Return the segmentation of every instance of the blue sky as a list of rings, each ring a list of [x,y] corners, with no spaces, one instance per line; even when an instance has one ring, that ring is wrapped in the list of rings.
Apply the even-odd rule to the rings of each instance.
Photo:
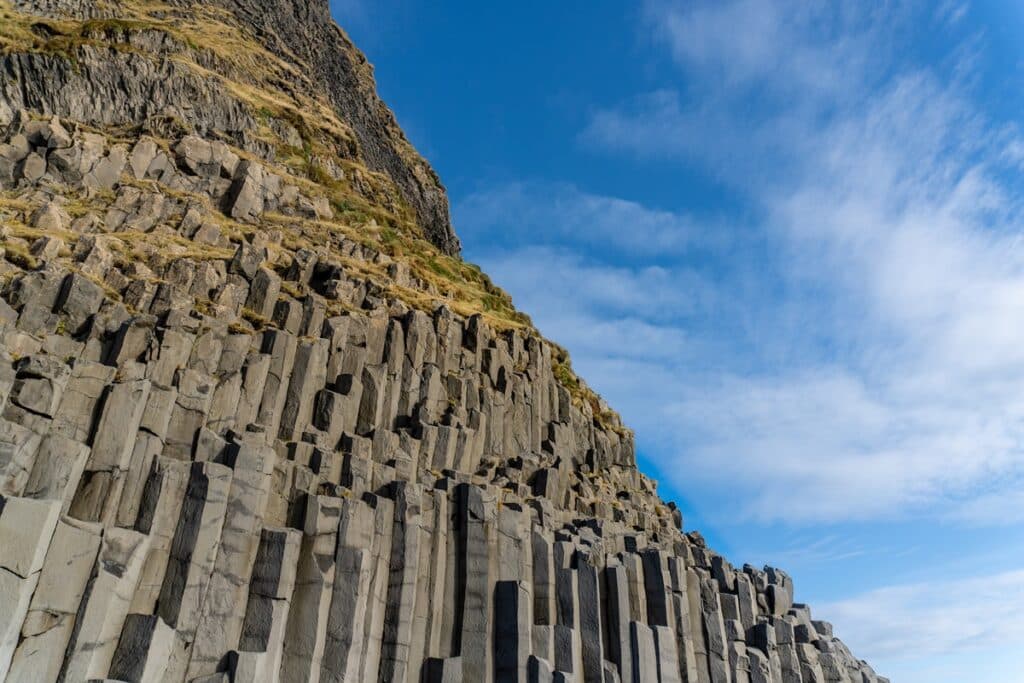
[[[854,649],[897,683],[1017,682],[1024,636],[1024,183],[1024,60],[1024,9],[1014,2],[835,2],[768,0],[501,3],[345,0],[334,4],[335,15],[376,66],[380,91],[413,141],[445,179],[467,258],[482,265],[550,337],[570,348],[578,371],[636,428],[641,465],[686,512],[688,528],[699,529],[736,563],[776,563],[795,575],[798,600],[809,602]]]

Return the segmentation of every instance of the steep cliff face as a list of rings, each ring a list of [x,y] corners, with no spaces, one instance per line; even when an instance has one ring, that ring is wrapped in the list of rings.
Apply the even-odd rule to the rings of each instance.
[[[290,60],[297,56],[300,63],[311,68],[307,74],[314,85],[351,126],[359,142],[361,153],[370,169],[388,174],[412,206],[429,239],[445,253],[458,254],[460,243],[451,227],[447,197],[440,180],[430,166],[416,153],[397,124],[392,113],[377,95],[371,67],[364,56],[338,27],[330,16],[328,0],[278,0],[271,2],[260,0],[219,0],[220,4],[234,12],[242,24],[253,27],[256,36],[283,59]]]
[[[426,237],[445,253],[457,254],[461,246],[450,225],[446,192],[435,173],[407,141],[390,111],[376,95],[372,67],[330,18],[327,0],[256,2],[244,0],[153,2],[98,2],[78,0],[18,1],[13,8],[56,19],[45,23],[12,20],[3,33],[11,49],[0,69],[6,85],[0,93],[0,124],[23,108],[94,124],[127,126],[164,118],[198,131],[215,131],[255,154],[269,157],[272,146],[308,147],[308,153],[342,156],[385,176],[392,201],[405,203]]]
[[[683,528],[680,514],[635,467],[632,434],[572,370],[563,351],[542,338],[480,270],[459,260],[441,184],[406,141],[374,91],[369,66],[329,18],[326,3],[241,0],[191,3],[0,0],[0,681],[485,681],[869,683],[881,680],[793,598],[792,580],[781,570],[733,567]]]

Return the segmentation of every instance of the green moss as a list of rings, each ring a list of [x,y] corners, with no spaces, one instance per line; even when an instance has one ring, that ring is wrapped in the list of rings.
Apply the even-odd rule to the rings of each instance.
[[[619,416],[613,411],[604,408],[600,398],[595,392],[581,382],[572,367],[568,352],[564,348],[553,344],[551,353],[552,371],[557,381],[567,389],[574,404],[581,408],[585,405],[589,407],[595,426],[603,430],[613,432],[622,437],[627,437],[631,435],[630,430],[622,425]]]
[[[555,377],[569,392],[571,396],[575,397],[579,395],[581,391],[581,386],[578,378],[573,371],[566,352],[558,346],[558,350],[562,353],[556,353],[552,359],[552,370]]]
[[[256,118],[262,123],[268,125],[274,118],[274,113],[267,107],[263,106],[258,108],[255,113]]]
[[[337,182],[328,172],[323,166],[315,163],[311,163],[307,165],[306,174],[307,178],[313,182],[324,186],[329,187]]]
[[[90,19],[82,23],[77,33],[84,38],[105,38],[114,32],[124,34],[146,30],[162,30],[156,23],[116,18]]]

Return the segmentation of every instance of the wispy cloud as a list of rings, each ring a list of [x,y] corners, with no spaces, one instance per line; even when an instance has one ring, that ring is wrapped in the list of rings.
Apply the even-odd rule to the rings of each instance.
[[[891,548],[875,544],[866,544],[862,540],[834,532],[824,534],[804,531],[792,534],[786,539],[771,539],[771,546],[754,551],[752,555],[766,557],[765,564],[791,569],[817,565],[831,565],[867,555],[878,556],[894,553]],[[796,600],[802,600],[801,594],[797,593]]]
[[[969,3],[964,0],[945,0],[937,6],[935,14],[937,20],[950,25],[958,24],[968,13],[970,9]]]
[[[856,651],[867,651],[886,659],[921,659],[928,656],[948,655],[969,650],[1024,642],[1024,571],[1014,571],[976,577],[891,586],[870,591],[845,600],[817,606],[816,611],[829,617],[841,631],[843,639]]]
[[[901,48],[900,33],[917,19],[907,3],[839,3],[793,0],[726,0],[722,2],[679,2],[675,0],[646,0],[643,5],[648,30],[655,43],[665,46],[684,79],[666,82],[665,87],[639,94],[619,107],[598,110],[579,136],[584,145],[653,158],[675,157],[700,162],[726,179],[747,188],[750,176],[764,173],[763,159],[769,155],[775,167],[768,176],[777,177],[805,154],[814,153],[813,142],[805,137],[806,131],[839,109],[863,102],[871,85],[886,76],[893,53]]]
[[[924,514],[982,525],[1010,520],[1014,490],[1024,483],[1024,296],[1024,255],[1021,251],[1020,139],[1011,126],[988,119],[970,97],[971,51],[950,37],[950,58],[936,66],[915,64],[891,49],[894,38],[914,20],[947,31],[962,21],[963,7],[889,3],[879,7],[764,0],[682,3],[653,0],[645,5],[648,25],[685,77],[685,87],[675,83],[594,115],[580,140],[595,149],[701,163],[745,194],[759,215],[758,250],[743,250],[744,239],[701,240],[724,232],[691,217],[653,210],[622,198],[598,197],[565,185],[517,184],[479,193],[456,207],[456,214],[504,236],[483,260],[554,335],[576,351],[577,362],[638,429],[641,441],[666,475],[684,490],[697,481],[748,502],[728,512],[765,520],[806,521],[865,519]],[[521,245],[539,240],[548,248],[532,251]]]
[[[711,394],[711,416],[727,416],[703,445],[695,444],[694,464],[723,451],[750,453],[742,457],[752,485],[759,483],[757,513],[840,518],[927,510],[931,504],[971,505],[973,519],[992,507],[969,503],[995,480],[1021,481],[1024,406],[1016,389],[1024,379],[1024,330],[1017,323],[1024,313],[1024,263],[1019,247],[1021,205],[1003,180],[1001,128],[983,120],[957,93],[925,74],[912,74],[889,83],[868,106],[855,108],[826,127],[806,131],[824,153],[802,160],[809,172],[797,176],[788,192],[775,191],[763,199],[771,227],[790,251],[789,274],[814,285],[815,295],[831,299],[835,318],[808,322],[820,333],[840,345],[829,365],[763,379],[735,378]],[[707,399],[691,399],[677,407],[684,421]],[[783,509],[775,504],[788,488],[799,495]],[[708,414],[688,420],[706,428]]]
[[[560,316],[571,316],[578,311],[598,313],[608,320],[620,317],[628,317],[651,321],[676,320],[708,305],[717,292],[707,287],[699,276],[682,268],[669,268],[658,266],[611,265],[587,259],[577,253],[552,247],[523,247],[510,250],[500,250],[486,257],[489,273],[514,291],[523,292],[523,310],[554,311]],[[545,290],[535,290],[532,284],[545,282]]]
[[[708,241],[708,235],[699,231],[694,219],[676,213],[648,208],[634,201],[584,192],[568,183],[513,182],[486,189],[468,196],[460,202],[456,214],[460,229],[468,235],[483,234],[490,248],[528,243],[534,245],[573,245],[576,250],[618,248],[631,255],[648,257],[669,254],[677,255],[699,242]]]
[[[992,484],[991,489],[970,497],[956,505],[947,513],[946,518],[959,523],[971,526],[984,526],[996,524],[1007,525],[1019,525],[1024,523],[1024,489],[1021,484],[1024,477],[1018,475]]]
[[[679,65],[690,73],[715,82],[719,87],[758,86],[766,81],[772,89],[798,94],[805,99],[810,95],[828,94],[839,98],[852,71],[862,69],[876,57],[880,35],[886,23],[895,20],[895,5],[880,4],[876,7],[801,0],[728,0],[724,2],[681,3],[670,0],[648,0],[645,4],[647,19],[656,38],[664,42]]]

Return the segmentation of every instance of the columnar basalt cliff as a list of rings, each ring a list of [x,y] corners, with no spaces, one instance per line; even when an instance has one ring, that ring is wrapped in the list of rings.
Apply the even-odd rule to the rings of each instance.
[[[791,579],[779,569],[734,568],[683,527],[680,514],[635,467],[632,434],[573,371],[563,350],[543,339],[480,270],[460,260],[442,185],[375,94],[370,66],[330,18],[326,1],[0,0],[0,681],[252,682],[261,681],[828,683],[882,681],[794,599]]]

